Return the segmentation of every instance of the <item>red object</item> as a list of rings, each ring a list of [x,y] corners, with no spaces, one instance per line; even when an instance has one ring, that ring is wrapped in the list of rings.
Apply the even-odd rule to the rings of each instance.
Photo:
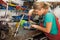
[[[16,7],[17,10],[22,9],[20,10],[24,10],[26,9],[19,6],[16,6]]]
[[[25,8],[22,8],[22,10],[25,10]]]
[[[18,11],[21,7],[20,6],[16,6],[16,8]]]
[[[56,18],[56,23],[58,27],[58,34],[57,35],[53,35],[46,33],[45,33],[47,37],[51,40],[60,40],[60,25],[58,21],[58,18]]]
[[[8,5],[6,4],[8,3],[6,3],[2,0],[0,0],[0,4]]]

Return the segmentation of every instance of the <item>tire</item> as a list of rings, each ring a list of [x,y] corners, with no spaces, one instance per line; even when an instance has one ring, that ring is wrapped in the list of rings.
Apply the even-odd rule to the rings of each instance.
[[[1,39],[5,39],[6,37],[6,35],[4,31],[1,31],[1,36],[0,37]]]

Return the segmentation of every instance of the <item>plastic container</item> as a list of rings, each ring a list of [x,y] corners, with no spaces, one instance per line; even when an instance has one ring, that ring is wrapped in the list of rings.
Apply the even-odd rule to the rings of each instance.
[[[20,26],[23,27],[23,25],[26,21],[25,20],[21,20],[20,22]]]
[[[30,23],[26,21],[25,22],[23,25],[24,28],[26,29],[30,29],[31,27]]]

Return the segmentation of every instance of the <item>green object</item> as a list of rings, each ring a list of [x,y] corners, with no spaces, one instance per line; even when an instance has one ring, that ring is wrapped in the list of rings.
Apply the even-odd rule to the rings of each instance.
[[[51,29],[50,34],[56,35],[58,32],[58,30],[55,17],[53,13],[49,12],[45,14],[47,15],[44,16],[44,27],[46,27],[46,24],[50,22],[52,23],[52,25]]]
[[[21,20],[20,22],[20,26],[24,27],[23,26],[23,25],[26,21],[25,20]]]

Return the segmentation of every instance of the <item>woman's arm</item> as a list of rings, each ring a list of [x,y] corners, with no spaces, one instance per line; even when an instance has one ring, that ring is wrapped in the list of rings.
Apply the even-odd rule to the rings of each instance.
[[[44,32],[49,33],[50,33],[52,25],[52,24],[53,23],[49,22],[47,23],[46,24],[46,28],[36,25],[32,25],[32,27],[33,27]]]
[[[31,9],[28,13],[29,16],[31,16],[34,10],[35,9]]]
[[[34,10],[35,9],[31,9],[28,13],[29,19],[30,21],[30,18]]]

